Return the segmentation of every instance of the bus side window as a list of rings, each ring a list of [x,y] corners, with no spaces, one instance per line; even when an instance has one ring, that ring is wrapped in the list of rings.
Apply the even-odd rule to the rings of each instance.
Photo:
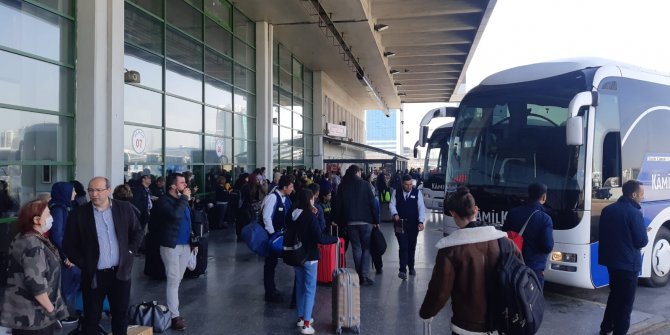
[[[602,166],[602,179],[604,182],[603,186],[607,188],[618,187],[621,185],[621,173],[622,169],[621,164],[621,143],[620,132],[608,132],[603,141]]]

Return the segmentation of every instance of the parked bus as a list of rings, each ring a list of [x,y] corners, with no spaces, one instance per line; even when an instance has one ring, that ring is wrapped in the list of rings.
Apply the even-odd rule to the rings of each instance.
[[[448,123],[434,130],[430,137],[427,141],[423,176],[422,193],[424,197],[424,201],[426,208],[436,210],[442,210],[444,201],[445,189],[445,178],[449,145],[449,138],[451,134],[452,123]]]
[[[608,285],[607,268],[598,265],[598,240],[599,220],[602,209],[617,200],[622,193],[621,185],[628,180],[637,179],[645,184],[645,198],[641,205],[650,243],[642,251],[643,266],[640,276],[642,282],[650,286],[664,286],[668,283],[670,266],[670,127],[670,77],[630,66],[602,60],[586,59],[533,64],[510,69],[490,76],[463,97],[454,123],[446,175],[448,197],[460,184],[470,187],[480,209],[479,219],[497,225],[503,225],[509,209],[522,203],[528,184],[538,180],[548,186],[548,199],[545,206],[553,220],[555,245],[545,270],[546,281],[586,288],[594,288]]]

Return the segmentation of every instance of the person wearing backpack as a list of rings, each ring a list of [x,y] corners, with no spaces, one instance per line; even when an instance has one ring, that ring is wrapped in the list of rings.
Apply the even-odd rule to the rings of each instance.
[[[316,215],[317,211],[315,207],[315,197],[313,192],[308,188],[304,188],[298,192],[296,206],[291,215],[291,220],[288,224],[287,230],[287,234],[294,233],[302,244],[307,256],[306,260],[302,266],[294,266],[296,288],[295,292],[296,302],[296,307],[298,320],[297,325],[301,334],[314,334],[312,311],[314,305],[316,293],[317,273],[318,263],[320,255],[318,244],[332,244],[337,243],[338,239],[336,236],[331,236],[324,232],[319,223]]]
[[[460,229],[438,241],[436,246],[438,250],[432,276],[426,294],[419,312],[420,318],[429,319],[435,316],[451,298],[453,314],[451,322],[452,326],[452,334],[490,334],[494,329],[488,314],[490,292],[497,281],[497,266],[500,255],[499,239],[506,238],[502,242],[512,243],[506,237],[505,233],[483,223],[475,220],[478,210],[474,198],[467,188],[461,186],[455,194],[448,198],[445,204],[445,210],[453,216],[454,220]],[[521,258],[517,250],[516,255]]]
[[[600,330],[601,335],[611,334],[620,335],[626,334],[630,325],[630,317],[632,310],[642,261],[640,251],[649,242],[640,204],[644,197],[644,189],[641,182],[633,179],[623,183],[622,190],[623,195],[616,202],[605,207],[602,211],[600,219],[598,259],[599,264],[607,267],[609,278],[610,291]]]
[[[506,232],[515,232],[521,235],[522,246],[521,250],[525,264],[535,272],[542,286],[544,286],[544,271],[548,256],[553,249],[553,222],[550,216],[546,212],[543,206],[547,199],[547,186],[541,183],[536,182],[528,185],[528,195],[527,202],[523,205],[514,208],[509,211],[506,221],[503,225],[502,230]]]

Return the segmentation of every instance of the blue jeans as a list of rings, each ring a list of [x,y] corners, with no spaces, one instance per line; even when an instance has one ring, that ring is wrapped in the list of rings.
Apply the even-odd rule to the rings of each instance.
[[[315,300],[317,279],[317,272],[318,262],[314,261],[315,262],[308,261],[302,266],[294,267],[295,274],[296,290],[295,289],[296,298],[297,316],[309,321],[312,317],[312,312]]]
[[[346,227],[353,253],[353,257],[356,270],[359,275],[361,280],[365,277],[367,277],[371,267],[370,242],[371,238],[372,226],[371,224],[364,224],[362,225],[349,225]]]
[[[629,329],[630,323],[630,316],[632,312],[638,280],[638,272],[619,270],[608,267],[608,271],[610,283],[610,291],[602,323],[600,327],[601,331],[607,332],[612,331],[614,335],[625,335]]]

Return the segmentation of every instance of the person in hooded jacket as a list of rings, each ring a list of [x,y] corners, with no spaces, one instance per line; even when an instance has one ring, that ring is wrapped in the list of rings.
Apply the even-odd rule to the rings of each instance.
[[[88,201],[87,197],[87,193],[82,183],[74,179],[71,183],[73,184],[76,194],[73,207],[86,204]]]
[[[315,196],[309,188],[303,188],[297,195],[297,201],[296,206],[291,215],[291,220],[289,224],[294,226],[297,236],[302,243],[307,255],[307,261],[301,266],[294,267],[296,286],[296,307],[298,319],[297,325],[301,334],[314,334],[312,314],[316,294],[317,274],[318,262],[320,258],[320,253],[318,248],[318,244],[332,244],[337,243],[338,238],[324,233],[319,223],[316,215],[315,200]]]
[[[497,230],[493,227],[475,220],[478,210],[474,198],[466,187],[460,187],[455,194],[447,199],[444,207],[453,217],[455,222],[460,229],[438,241],[437,245],[438,251],[431,279],[419,313],[421,318],[429,319],[435,316],[451,298],[453,314],[451,322],[452,326],[452,334],[490,334],[494,330],[487,327],[487,294],[487,288],[494,287],[492,283],[496,282],[496,265],[500,257],[500,250],[498,239],[504,238],[504,243],[509,243],[516,256],[521,260],[521,254],[504,232]]]
[[[53,219],[53,225],[50,231],[49,237],[51,241],[57,248],[61,261],[61,289],[64,300],[67,306],[73,311],[75,306],[75,297],[80,288],[81,272],[79,268],[69,261],[63,250],[63,238],[69,214],[73,207],[76,194],[73,184],[68,182],[57,182],[52,185],[51,194],[51,198],[48,203],[49,210]],[[60,321],[64,324],[68,324],[76,322],[79,319],[73,315]]]

